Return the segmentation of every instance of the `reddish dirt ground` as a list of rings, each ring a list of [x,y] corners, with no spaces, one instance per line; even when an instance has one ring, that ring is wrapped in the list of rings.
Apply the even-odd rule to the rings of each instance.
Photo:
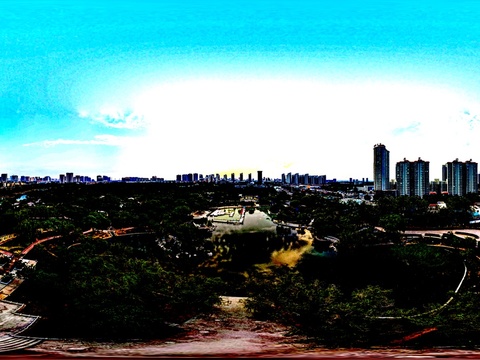
[[[209,317],[200,317],[189,320],[181,326],[185,331],[176,336],[163,340],[143,342],[115,343],[97,343],[72,340],[66,341],[48,340],[32,348],[25,350],[20,357],[39,358],[65,359],[79,357],[84,358],[183,358],[187,357],[206,358],[310,358],[332,359],[337,358],[347,359],[370,358],[374,359],[425,358],[460,359],[480,359],[480,351],[454,350],[410,350],[401,348],[364,350],[360,349],[343,349],[331,350],[313,347],[299,337],[289,336],[286,327],[272,322],[255,320],[249,317],[242,304],[243,298],[235,297],[225,297],[219,312]]]

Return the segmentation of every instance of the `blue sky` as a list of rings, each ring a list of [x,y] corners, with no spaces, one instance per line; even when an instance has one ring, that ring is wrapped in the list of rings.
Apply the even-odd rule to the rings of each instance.
[[[480,143],[477,138],[480,106],[480,3],[476,1],[327,1],[323,0],[271,1],[248,0],[238,1],[193,0],[187,1],[120,0],[36,1],[0,1],[0,171],[9,174],[58,177],[59,173],[72,172],[81,175],[137,176],[175,178],[176,174],[193,172],[226,174],[262,170],[265,176],[276,177],[289,172],[310,173],[340,179],[373,177],[373,145],[383,142],[390,151],[392,178],[396,161],[421,159],[430,161],[431,179],[440,177],[442,164],[455,159],[480,161]]]

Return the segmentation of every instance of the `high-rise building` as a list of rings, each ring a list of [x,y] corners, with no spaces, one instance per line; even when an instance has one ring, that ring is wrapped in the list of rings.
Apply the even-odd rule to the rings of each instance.
[[[457,159],[444,165],[442,168],[446,170],[446,178],[448,194],[462,196],[468,193],[477,193],[478,189],[478,184],[477,180],[478,172],[478,167],[477,163],[470,160],[466,162],[461,162]]]
[[[466,187],[466,193],[475,193],[475,195],[478,191],[478,180],[477,182],[478,174],[478,164],[470,159],[470,160],[465,162],[466,182],[465,189]]]
[[[292,180],[291,184],[296,185],[300,184],[299,183],[299,173],[295,173],[294,175],[293,173]]]
[[[286,184],[291,184],[292,182],[292,175],[290,171],[286,176]]]
[[[309,174],[307,173],[308,174],[304,174],[302,177],[301,183],[305,185],[306,185],[310,184],[309,179]]]
[[[411,171],[410,162],[404,158],[403,162],[396,162],[396,183],[398,195],[402,196],[406,195],[410,195],[411,191],[411,176],[410,169]]]
[[[428,195],[430,190],[429,187],[430,180],[429,175],[429,162],[419,159],[412,163],[413,169],[413,195],[421,197]]]
[[[447,172],[447,188],[448,194],[453,195],[457,195],[461,196],[465,194],[464,182],[465,184],[464,164],[458,160],[458,158],[453,161],[446,164]]]
[[[67,172],[66,175],[66,182],[69,183],[73,183],[74,179],[73,175],[74,176],[75,175],[71,172]]]
[[[257,181],[258,185],[261,185],[263,183],[263,179],[262,170],[258,170],[257,173]]]
[[[376,144],[374,147],[374,162],[373,166],[374,184],[374,190],[383,190],[381,191],[389,190],[389,179],[390,175],[389,158],[389,152],[383,144]]]
[[[397,191],[399,195],[414,196],[422,197],[429,193],[429,162],[419,159],[417,161],[411,162],[405,159],[401,162],[397,162],[396,167],[396,179]]]

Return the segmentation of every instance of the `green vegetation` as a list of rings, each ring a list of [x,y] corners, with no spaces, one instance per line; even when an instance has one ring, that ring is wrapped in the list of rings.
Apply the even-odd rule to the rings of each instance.
[[[56,248],[56,256],[48,256],[43,249],[36,250],[41,259],[35,270],[28,274],[29,281],[18,289],[18,295],[26,300],[35,311],[49,318],[49,332],[55,335],[122,338],[151,337],[161,337],[172,333],[173,329],[169,324],[184,321],[201,313],[211,311],[212,306],[219,303],[219,284],[217,280],[167,270],[153,257],[143,250],[124,242],[118,241],[109,242],[94,240],[85,240],[78,246]]]
[[[375,196],[373,203],[343,202],[344,192],[316,192],[306,189],[245,186],[240,188],[230,184],[109,183],[92,185],[51,184],[0,190],[0,234],[17,234],[16,238],[2,245],[2,250],[25,248],[36,240],[56,236],[55,240],[36,245],[27,257],[38,261],[36,267],[17,270],[26,280],[8,299],[26,303],[28,313],[41,315],[43,320],[30,331],[35,335],[117,339],[164,337],[176,331],[175,325],[192,317],[213,312],[222,295],[248,296],[247,307],[255,317],[277,321],[290,325],[293,332],[306,335],[327,346],[365,346],[397,344],[414,345],[454,345],[477,346],[480,326],[478,313],[479,255],[475,238],[456,236],[455,230],[469,228],[470,205],[479,200],[477,195],[462,197],[432,195],[424,198]],[[283,247],[298,247],[295,233],[288,227],[278,227],[276,232],[233,232],[221,238],[226,250],[218,255],[209,228],[193,222],[192,214],[196,211],[238,205],[245,198],[256,198],[260,210],[276,221],[300,225],[314,234],[313,251],[305,253],[295,267],[271,266],[260,271],[255,265],[268,262],[270,253]],[[449,229],[450,234],[411,241],[404,240],[403,230],[416,229]],[[448,207],[437,212],[428,212],[428,204],[443,200]],[[114,229],[131,228],[131,234],[110,236]],[[469,273],[458,292],[454,293],[463,277],[466,265]],[[14,202],[22,194],[27,194],[28,201]],[[255,209],[252,204],[246,204],[246,216]],[[410,336],[426,330],[425,336]]]

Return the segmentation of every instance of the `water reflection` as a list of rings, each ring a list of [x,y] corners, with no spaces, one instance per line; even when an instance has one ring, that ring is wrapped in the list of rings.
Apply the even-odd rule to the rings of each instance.
[[[214,223],[216,227],[212,234],[211,240],[214,248],[213,256],[208,265],[212,267],[216,267],[220,270],[225,269],[229,270],[242,271],[252,266],[286,265],[292,267],[299,261],[303,254],[312,250],[313,237],[308,230],[298,233],[296,229],[278,226],[271,219],[269,215],[256,209],[253,213],[246,212],[243,224]]]
[[[310,253],[313,249],[313,238],[311,232],[308,230],[304,230],[303,234],[297,234],[298,238],[297,242],[293,242],[289,244],[288,248],[283,248],[277,251],[274,251],[271,255],[271,263],[275,265],[286,265],[290,267],[294,267],[301,258],[304,253]]]

